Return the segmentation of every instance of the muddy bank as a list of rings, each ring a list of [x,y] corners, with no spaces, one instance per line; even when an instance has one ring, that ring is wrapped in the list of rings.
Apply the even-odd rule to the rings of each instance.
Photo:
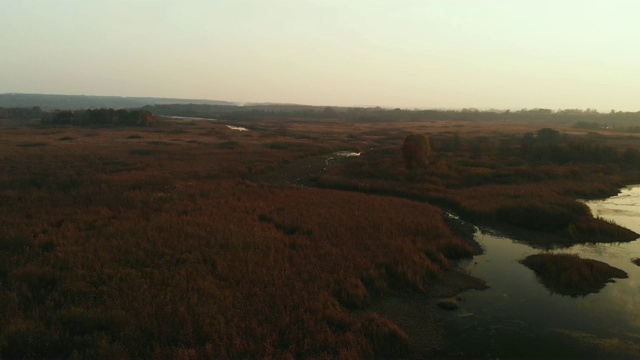
[[[410,337],[411,352],[415,358],[431,357],[444,351],[446,342],[439,312],[446,311],[439,308],[437,304],[437,298],[454,296],[464,291],[472,289],[481,290],[486,289],[486,283],[481,280],[456,271],[445,273],[443,278],[436,282],[429,285],[426,293],[422,294],[405,291],[396,291],[379,297],[373,300],[372,304],[364,310],[358,312],[359,317],[373,313],[378,314],[390,320],[402,329]],[[457,301],[464,301],[464,297],[458,297]]]
[[[475,234],[477,230],[476,226],[462,219],[453,213],[443,209],[444,215],[444,220],[446,224],[449,228],[453,234],[459,237],[472,246],[473,251],[474,255],[482,254],[482,249],[480,245],[475,238]]]
[[[428,286],[425,295],[431,298],[437,298],[452,297],[468,290],[484,290],[488,288],[487,283],[483,280],[464,273],[460,271],[449,271],[444,274],[444,276]]]

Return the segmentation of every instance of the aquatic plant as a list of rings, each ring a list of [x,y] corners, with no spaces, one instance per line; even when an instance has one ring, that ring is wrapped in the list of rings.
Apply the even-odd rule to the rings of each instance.
[[[439,301],[438,301],[437,305],[441,308],[448,311],[455,310],[459,308],[459,303],[457,299],[450,298],[448,299],[443,299]]]

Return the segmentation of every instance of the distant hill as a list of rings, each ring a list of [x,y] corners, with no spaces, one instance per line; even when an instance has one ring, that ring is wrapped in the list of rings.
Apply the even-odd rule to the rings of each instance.
[[[135,97],[101,96],[75,95],[31,94],[10,93],[0,94],[0,108],[25,107],[39,107],[44,110],[61,109],[86,109],[109,108],[139,108],[150,105],[171,104],[196,104],[219,105],[236,105],[232,102],[201,99],[179,99],[169,98]]]

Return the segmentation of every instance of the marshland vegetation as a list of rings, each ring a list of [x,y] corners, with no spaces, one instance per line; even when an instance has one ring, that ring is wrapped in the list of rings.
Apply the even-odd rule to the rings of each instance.
[[[563,295],[574,296],[585,296],[599,291],[608,283],[614,281],[613,279],[623,279],[628,278],[628,274],[622,270],[611,266],[603,262],[590,259],[584,259],[574,254],[553,254],[548,253],[544,254],[529,255],[520,262],[534,271],[538,276],[542,284],[552,292]]]
[[[102,126],[31,121],[1,120],[0,159],[0,217],[4,220],[0,235],[0,351],[2,358],[27,357],[187,358],[202,357],[324,356],[349,358],[402,356],[438,354],[444,340],[436,334],[423,347],[385,313],[371,311],[373,302],[392,293],[427,293],[447,280],[459,259],[472,257],[479,250],[459,229],[449,227],[441,207],[454,211],[465,219],[505,227],[543,245],[601,241],[630,241],[637,234],[591,215],[589,208],[574,199],[613,195],[620,186],[640,180],[638,146],[632,133],[593,134],[566,124],[459,120],[349,122],[343,119],[265,118],[233,119],[224,123],[164,119],[142,126]],[[406,167],[401,147],[407,134],[427,134],[431,151],[423,166]],[[293,169],[306,175],[303,188],[289,186],[276,175]],[[327,166],[323,155],[342,150],[362,152]],[[432,319],[422,325],[440,335],[438,322]],[[251,129],[237,132],[225,124]]]

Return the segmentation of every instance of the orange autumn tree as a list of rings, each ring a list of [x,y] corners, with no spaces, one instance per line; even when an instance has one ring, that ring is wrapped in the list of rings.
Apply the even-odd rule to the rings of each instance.
[[[426,167],[428,157],[431,151],[430,143],[428,137],[424,134],[411,133],[405,137],[402,148],[402,153],[405,160],[406,166],[409,169],[416,167]]]

